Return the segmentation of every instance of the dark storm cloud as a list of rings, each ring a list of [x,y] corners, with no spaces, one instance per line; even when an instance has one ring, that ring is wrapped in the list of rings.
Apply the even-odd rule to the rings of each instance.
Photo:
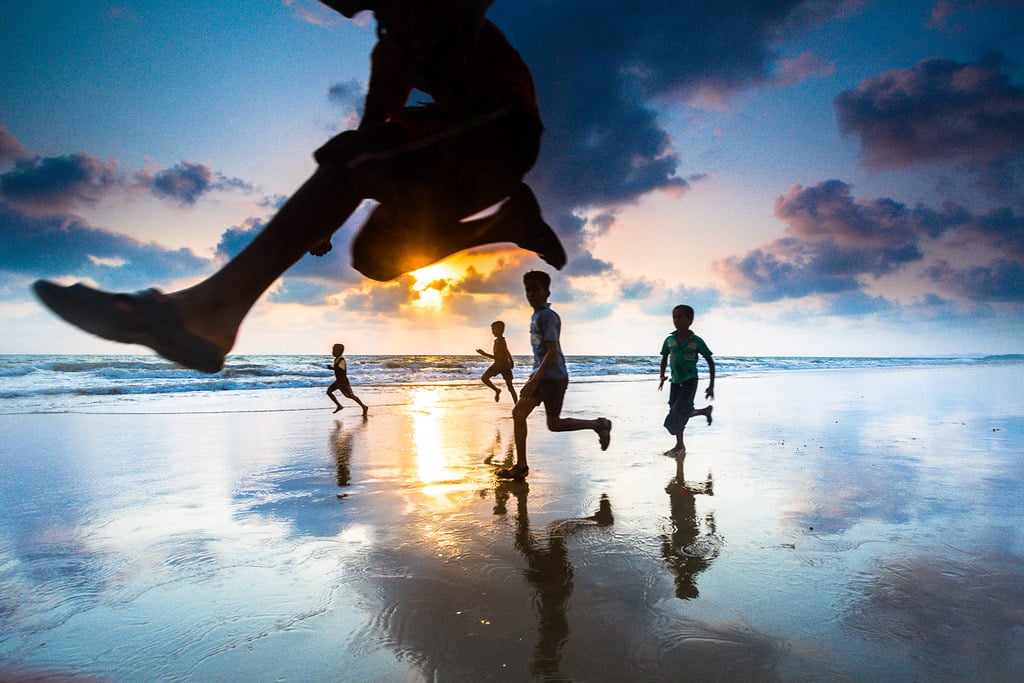
[[[135,289],[176,278],[196,276],[208,272],[212,263],[185,249],[170,250],[154,243],[144,243],[130,237],[91,226],[76,218],[59,216],[31,217],[0,201],[0,271],[26,274],[33,277],[58,277],[70,275],[94,280],[103,287],[120,290]]]
[[[654,189],[686,186],[686,180],[676,175],[681,162],[649,103],[653,100],[690,100],[708,91],[719,96],[771,81],[777,58],[773,45],[783,32],[807,28],[848,10],[849,3],[743,0],[710,3],[693,0],[644,0],[624,4],[616,0],[566,0],[555,3],[535,1],[495,4],[489,14],[511,39],[533,70],[546,129],[541,158],[532,176],[547,205],[557,212],[633,201]]]
[[[788,224],[787,235],[741,256],[734,256],[715,263],[714,268],[725,280],[727,289],[747,294],[753,301],[771,301],[813,295],[830,295],[836,311],[849,313],[885,310],[885,303],[864,295],[864,282],[905,269],[909,264],[922,263],[921,273],[945,292],[976,302],[1019,302],[1024,300],[1024,219],[1007,207],[976,216],[960,206],[947,205],[938,210],[921,205],[911,208],[890,199],[855,199],[848,184],[833,179],[808,188],[798,185],[776,200],[775,214]],[[987,250],[999,255],[984,263],[956,267],[945,261],[924,265],[923,246],[941,238],[952,248],[963,248],[975,259],[983,258]]]
[[[841,93],[834,101],[841,131],[859,137],[863,161],[872,168],[904,168],[915,165],[949,161],[965,161],[976,164],[1004,163],[1009,159],[1019,159],[1024,148],[1024,87],[1012,84],[1003,70],[1007,63],[1001,55],[993,53],[976,62],[963,63],[937,58],[927,59],[910,68],[890,71],[863,81],[857,88]]]
[[[24,211],[36,214],[65,211],[77,204],[93,204],[113,188],[120,186],[125,181],[115,162],[103,160],[83,152],[72,155],[46,158],[22,155],[15,163],[13,168],[0,176],[0,198]],[[6,144],[10,148],[10,139]]]
[[[1024,302],[1024,267],[1021,263],[998,258],[990,264],[957,269],[945,261],[926,269],[925,274],[929,277],[945,291],[973,301],[983,301],[997,303],[1012,303],[1019,304]]]

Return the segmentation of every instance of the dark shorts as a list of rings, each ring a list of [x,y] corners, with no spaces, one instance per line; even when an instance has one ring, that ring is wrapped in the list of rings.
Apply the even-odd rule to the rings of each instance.
[[[563,407],[564,397],[569,382],[568,378],[562,378],[560,379],[544,379],[540,380],[534,393],[534,395],[539,402],[543,403],[545,410],[547,416],[559,416]]]
[[[488,378],[493,377],[498,375],[502,376],[505,380],[510,381],[513,379],[513,370],[511,367],[497,364],[493,364],[484,372],[483,377]]]
[[[434,198],[440,196],[457,198],[462,212],[460,218],[488,207],[508,196],[534,164],[539,153],[542,125],[535,117],[513,106],[505,104],[483,103],[456,114],[447,113],[432,104],[404,109],[391,116],[388,121],[341,133],[316,151],[314,157],[319,164],[345,168],[354,174],[354,182],[364,195],[384,203],[407,203],[412,189]]]
[[[669,401],[669,412],[664,422],[665,429],[674,435],[678,435],[686,426],[693,410],[698,383],[697,377],[680,383],[670,384]]]
[[[354,398],[354,394],[349,382],[342,382],[337,380],[332,383],[328,389],[328,393],[332,392],[336,390],[341,392],[345,397]]]

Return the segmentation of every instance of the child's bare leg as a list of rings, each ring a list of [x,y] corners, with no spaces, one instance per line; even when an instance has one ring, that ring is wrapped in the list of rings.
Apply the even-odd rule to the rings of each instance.
[[[501,392],[500,388],[496,387],[490,379],[493,375],[485,372],[481,379],[483,383],[493,391],[495,392],[495,401],[498,402],[500,398],[500,394]]]
[[[335,403],[336,407],[334,414],[344,409],[343,407],[336,397],[334,395],[335,387],[332,385],[326,392],[329,398]]]
[[[351,398],[362,408],[362,413],[365,418],[368,412],[368,406],[361,401],[358,397],[353,394]]]
[[[605,418],[600,418],[588,420],[573,418],[563,418],[558,415],[553,416],[548,416],[547,425],[550,431],[556,432],[577,431],[589,429],[594,431],[598,434],[601,447],[602,450],[606,450],[610,441],[611,422]]]
[[[514,387],[512,378],[506,378],[506,383],[514,404],[518,402],[518,397],[516,391]]]
[[[352,190],[351,175],[334,168],[320,167],[295,193],[248,246],[212,276],[194,286],[168,295],[185,328],[194,334],[208,340],[226,352],[233,346],[239,327],[249,310],[274,281],[293,265],[315,244],[330,237],[351,214],[362,200],[361,194]]]

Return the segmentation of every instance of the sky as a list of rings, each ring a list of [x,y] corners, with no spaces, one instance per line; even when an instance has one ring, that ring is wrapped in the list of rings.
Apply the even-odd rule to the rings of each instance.
[[[528,355],[529,308],[522,294],[522,273],[537,268],[553,274],[551,304],[563,320],[562,345],[566,354],[658,355],[676,303],[696,308],[694,329],[717,355],[911,356],[1021,353],[1024,330],[1024,2],[994,0],[495,0],[488,14],[525,58],[534,75],[545,131],[539,160],[527,178],[570,258],[557,273],[535,256],[505,243],[470,251],[384,284],[366,279],[349,266],[349,242],[374,205],[365,203],[334,236],[334,250],[324,258],[305,257],[270,288],[244,322],[234,353],[324,353],[340,340],[351,354],[468,354],[491,345],[490,321],[504,319],[511,352]],[[56,319],[33,298],[29,285],[38,278],[87,283],[110,291],[177,290],[207,277],[242,248],[314,170],[313,150],[359,121],[376,29],[371,13],[348,20],[314,0],[37,1],[0,3],[0,324],[0,353],[99,353],[143,351],[94,338]]]

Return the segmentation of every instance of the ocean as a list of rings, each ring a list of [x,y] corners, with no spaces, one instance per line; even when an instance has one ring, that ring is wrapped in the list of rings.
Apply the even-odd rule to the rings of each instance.
[[[66,410],[68,397],[134,396],[325,387],[333,379],[329,355],[231,355],[223,372],[211,376],[188,370],[153,355],[0,355],[0,413]],[[349,377],[355,387],[371,387],[476,384],[490,360],[474,355],[348,355]],[[1024,363],[1024,354],[956,357],[780,357],[734,356],[715,357],[718,379],[780,372],[977,365],[981,364]],[[657,377],[660,356],[567,356],[567,365],[573,382],[628,382],[651,381]],[[515,378],[524,382],[530,373],[531,357],[516,356]],[[706,378],[706,367],[700,363],[701,376]]]

